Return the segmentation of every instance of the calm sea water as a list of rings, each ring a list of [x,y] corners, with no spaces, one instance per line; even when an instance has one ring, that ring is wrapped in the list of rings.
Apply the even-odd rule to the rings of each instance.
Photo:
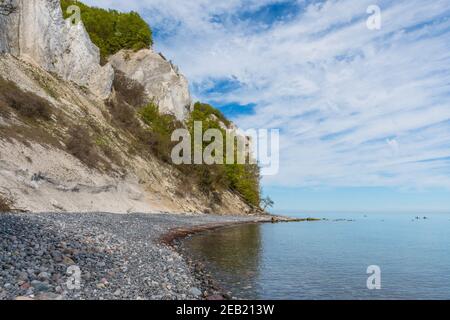
[[[416,214],[400,214],[320,214],[313,217],[329,218],[329,221],[252,225],[246,225],[208,232],[186,239],[185,245],[192,253],[196,259],[206,262],[210,271],[223,287],[239,298],[258,299],[450,299],[450,214],[420,214],[421,220],[415,220]],[[381,290],[367,290],[367,267],[375,264],[381,268]],[[340,218],[353,220],[351,221],[335,221]]]

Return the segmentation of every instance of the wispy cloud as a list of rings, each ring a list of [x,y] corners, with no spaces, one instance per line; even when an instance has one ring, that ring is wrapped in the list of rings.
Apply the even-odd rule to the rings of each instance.
[[[177,63],[188,77],[197,98],[206,101],[219,101],[225,105],[252,105],[252,112],[245,112],[234,119],[243,128],[281,128],[281,166],[279,175],[265,178],[265,185],[290,186],[359,186],[424,187],[450,187],[450,2],[446,0],[425,1],[419,0],[378,1],[370,0],[312,1],[240,0],[222,1],[208,0],[188,1],[166,0],[117,1],[109,0],[87,0],[91,4],[141,12],[157,32],[157,48]],[[367,30],[367,7],[373,4],[380,6],[382,13],[382,29],[375,31]]]

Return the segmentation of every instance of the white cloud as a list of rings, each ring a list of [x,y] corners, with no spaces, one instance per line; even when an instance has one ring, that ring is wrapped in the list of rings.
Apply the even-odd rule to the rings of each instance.
[[[237,19],[234,15],[245,10],[250,10],[278,1],[236,0],[227,1],[205,0],[192,1],[158,0],[122,1],[103,0],[88,0],[87,3],[127,10],[133,9],[141,12],[155,28],[168,33],[156,47],[177,63],[195,86],[207,86],[215,79],[236,78],[243,86],[232,92],[205,95],[197,91],[199,99],[220,99],[224,102],[256,103],[256,114],[239,117],[236,121],[241,127],[282,128],[281,170],[279,175],[264,180],[265,185],[294,186],[314,185],[345,186],[450,187],[450,161],[445,160],[450,154],[450,2],[446,0],[425,1],[417,0],[382,1],[366,0],[323,1],[308,5],[306,1],[298,1],[303,7],[298,15],[268,26]],[[366,28],[367,6],[378,3],[382,11],[382,26],[380,31],[371,31]],[[222,20],[212,19],[219,15]]]

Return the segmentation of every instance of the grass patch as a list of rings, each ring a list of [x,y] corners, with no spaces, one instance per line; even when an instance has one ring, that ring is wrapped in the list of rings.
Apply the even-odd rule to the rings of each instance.
[[[141,125],[136,115],[136,110],[131,106],[119,95],[115,98],[109,100],[106,104],[108,107],[111,116],[111,120],[114,125],[123,130],[131,133],[135,135],[141,126]]]
[[[2,116],[8,117],[11,111],[15,111],[20,116],[30,119],[51,120],[52,112],[48,102],[44,99],[31,92],[24,91],[14,83],[0,77],[0,110]]]
[[[124,100],[129,104],[135,107],[140,107],[144,106],[146,102],[146,98],[145,89],[143,85],[134,80],[129,78],[122,72],[118,70],[115,70],[115,75],[113,85],[116,91],[121,97]]]
[[[5,213],[14,211],[14,202],[0,193],[0,213]]]
[[[89,131],[85,126],[78,125],[69,129],[68,133],[69,137],[66,144],[67,151],[72,155],[77,158],[86,165],[91,168],[96,168],[101,160],[101,158],[96,148],[95,144],[91,135]]]
[[[35,142],[41,145],[46,146],[52,146],[56,148],[61,148],[58,138],[49,133],[48,131],[41,127],[28,125],[12,125],[10,126],[0,126],[0,137],[8,142],[13,143],[16,141],[23,144],[28,147],[31,147],[31,142]]]
[[[160,113],[157,105],[153,103],[148,103],[144,108],[139,109],[138,114],[143,122],[148,126],[146,140],[147,141],[142,141],[149,146],[153,154],[163,161],[168,163],[171,159],[171,151],[175,144],[171,139],[172,132],[177,129],[183,127],[182,123],[176,120],[176,118],[172,115]]]
[[[104,137],[104,135],[100,136],[96,136],[98,137],[95,139],[95,145],[101,150],[105,157],[118,166],[121,167],[123,166],[123,162],[121,157],[119,153],[115,151],[113,147],[111,145],[110,141]]]

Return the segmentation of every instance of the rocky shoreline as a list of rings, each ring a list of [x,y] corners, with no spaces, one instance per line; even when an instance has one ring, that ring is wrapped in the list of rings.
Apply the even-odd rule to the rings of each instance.
[[[177,249],[177,242],[181,238],[193,233],[241,223],[276,222],[280,220],[271,216],[230,216],[206,215],[144,214],[74,213],[22,213],[20,214],[0,214],[0,299],[10,299],[62,300],[67,299],[84,300],[128,299],[133,300],[158,300],[220,298],[232,298],[223,292],[202,267],[182,255]]]

